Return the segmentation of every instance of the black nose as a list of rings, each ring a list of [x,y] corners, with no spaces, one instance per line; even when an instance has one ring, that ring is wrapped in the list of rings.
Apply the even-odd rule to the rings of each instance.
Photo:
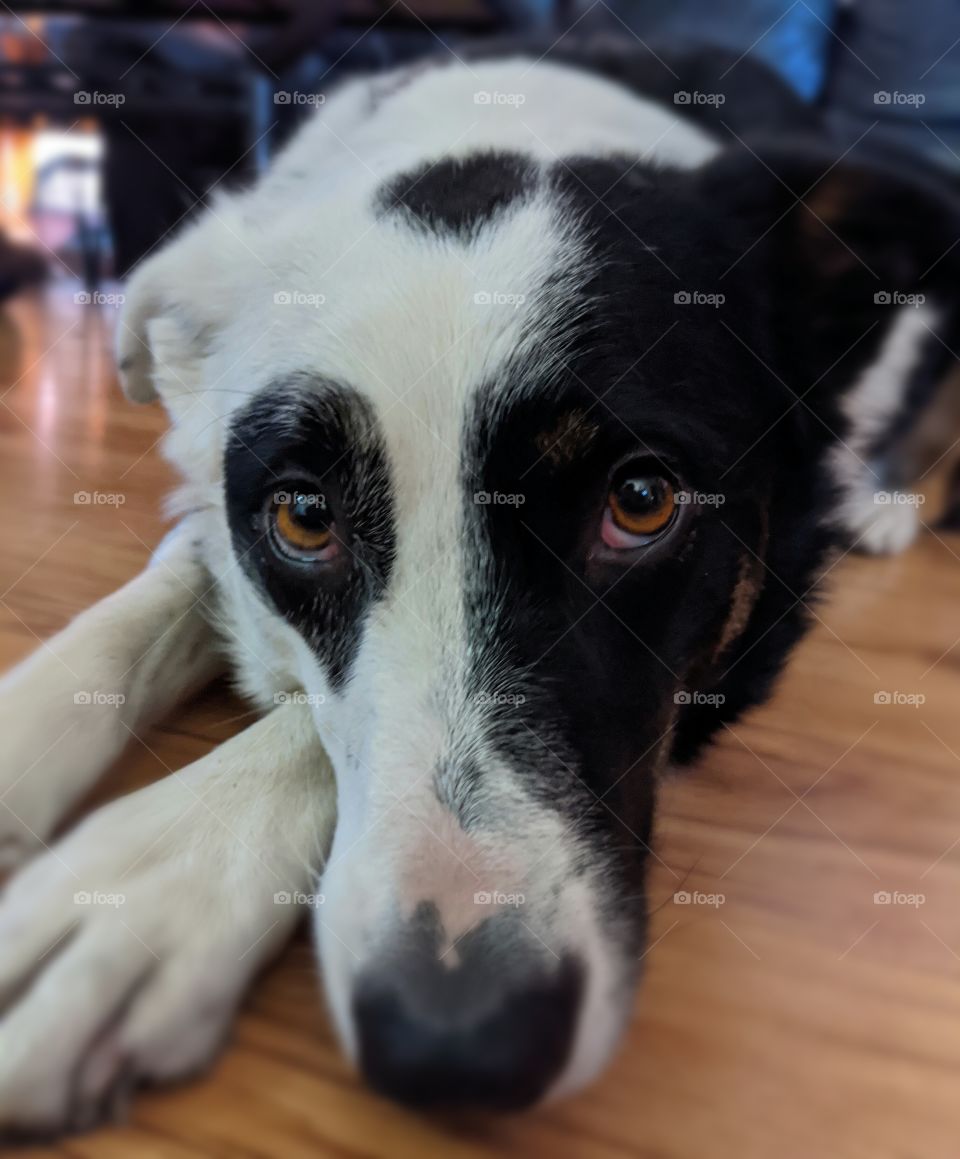
[[[489,989],[498,985],[496,977],[489,977],[487,993],[470,993],[453,975],[446,985],[438,984],[426,1001],[421,986],[402,987],[402,972],[389,980],[368,977],[357,989],[354,1005],[361,1068],[371,1087],[401,1102],[418,1107],[439,1106],[483,1107],[504,1110],[520,1109],[536,1102],[560,1073],[570,1053],[582,987],[580,968],[572,959],[564,959],[556,970],[490,1001]]]

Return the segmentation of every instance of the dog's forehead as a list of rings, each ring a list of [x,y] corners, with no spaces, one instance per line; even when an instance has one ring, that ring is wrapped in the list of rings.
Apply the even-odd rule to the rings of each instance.
[[[265,386],[302,373],[345,384],[369,401],[393,457],[407,458],[413,447],[429,445],[431,454],[455,453],[463,437],[464,418],[478,393],[517,390],[531,378],[517,369],[548,356],[549,335],[572,314],[574,282],[582,278],[589,256],[581,232],[543,169],[510,154],[478,157],[399,174],[376,188],[363,205],[329,206],[314,232],[285,228],[285,234],[298,239],[295,252],[282,248],[272,264],[276,279],[234,322],[234,328],[259,336],[249,364],[241,368],[249,387],[259,376]]]

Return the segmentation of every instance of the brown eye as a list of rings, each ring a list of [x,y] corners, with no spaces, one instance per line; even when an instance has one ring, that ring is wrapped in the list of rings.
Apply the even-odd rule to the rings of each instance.
[[[673,485],[663,477],[633,471],[615,478],[609,495],[603,526],[603,538],[609,546],[619,548],[632,547],[663,532],[672,523],[677,507],[676,494]]]
[[[333,523],[325,494],[317,489],[298,489],[287,492],[278,492],[273,498],[271,510],[271,530],[278,547],[283,554],[299,560],[319,560],[331,558],[338,545],[333,533]]]

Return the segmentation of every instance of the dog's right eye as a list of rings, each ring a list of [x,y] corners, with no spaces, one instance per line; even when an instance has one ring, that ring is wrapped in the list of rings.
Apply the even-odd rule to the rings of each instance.
[[[278,553],[297,562],[327,562],[333,560],[344,547],[339,538],[327,494],[315,485],[305,485],[274,493],[269,501],[268,516],[268,533],[275,549]]]

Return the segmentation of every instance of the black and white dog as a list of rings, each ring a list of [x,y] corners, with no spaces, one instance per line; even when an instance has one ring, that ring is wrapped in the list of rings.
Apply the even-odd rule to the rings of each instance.
[[[406,1101],[518,1107],[577,1088],[599,1073],[628,1018],[645,937],[644,879],[658,779],[667,765],[689,761],[719,726],[761,700],[806,623],[804,599],[835,546],[899,547],[913,535],[915,508],[875,500],[891,483],[891,441],[951,360],[960,217],[950,197],[928,177],[840,160],[811,146],[811,116],[747,60],[726,72],[706,58],[662,62],[612,50],[587,63],[521,54],[441,61],[346,85],[327,102],[254,189],[226,197],[133,277],[119,331],[119,364],[131,399],[162,399],[173,423],[164,449],[185,480],[175,502],[181,520],[145,573],[86,614],[5,679],[0,696],[0,852],[7,867],[26,861],[0,898],[0,1128],[9,1131],[81,1127],[105,1114],[122,1085],[187,1075],[211,1060],[254,973],[277,952],[310,902],[326,991],[340,1037],[374,1087]],[[265,716],[197,764],[99,811],[33,861],[65,815],[135,733],[226,666]],[[780,139],[747,137],[763,121]]]

